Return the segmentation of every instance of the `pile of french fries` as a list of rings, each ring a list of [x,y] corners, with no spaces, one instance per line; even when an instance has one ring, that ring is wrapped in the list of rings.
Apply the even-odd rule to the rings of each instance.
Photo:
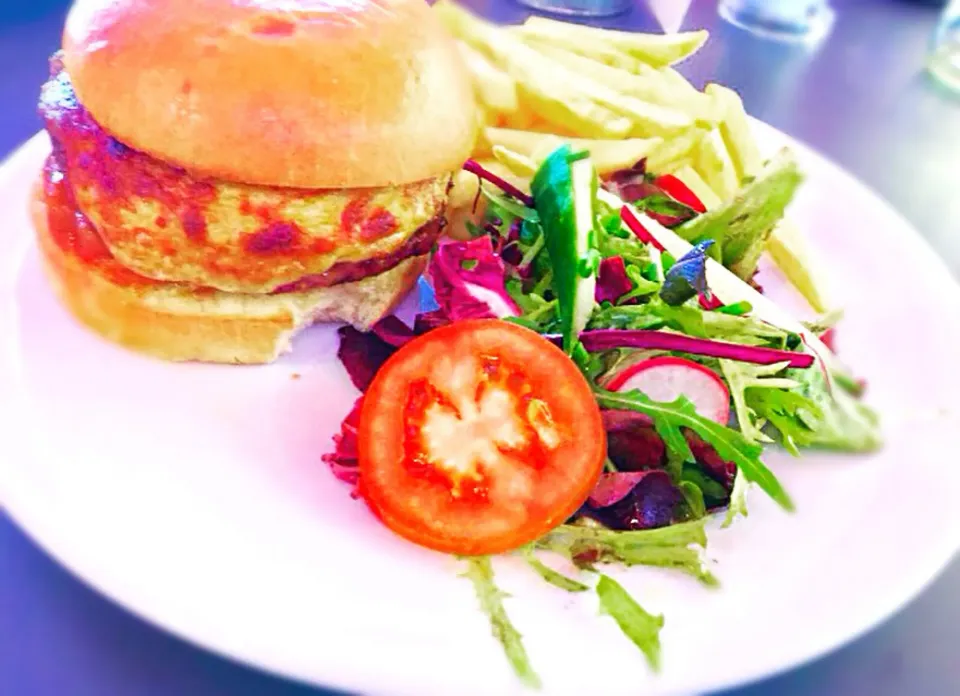
[[[476,16],[450,0],[438,0],[433,9],[456,39],[474,84],[483,131],[473,158],[522,189],[528,191],[529,179],[542,159],[564,141],[589,152],[600,176],[630,166],[645,157],[648,171],[658,174],[670,173],[682,180],[710,210],[734,196],[745,178],[756,175],[764,159],[753,136],[741,98],[732,89],[710,83],[700,92],[671,66],[694,54],[708,39],[706,30],[665,35],[606,30],[535,16],[516,26],[498,26]],[[770,254],[817,312],[827,310],[819,281],[814,278],[803,241],[791,224],[781,224],[769,243]],[[474,208],[479,182],[464,171],[455,182],[452,201],[452,234],[483,212]]]

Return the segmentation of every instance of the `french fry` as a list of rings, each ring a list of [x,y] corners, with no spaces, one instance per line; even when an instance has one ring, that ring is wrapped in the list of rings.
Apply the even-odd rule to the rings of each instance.
[[[687,114],[694,119],[712,124],[719,121],[721,112],[716,101],[697,91],[684,80],[684,88],[678,88],[659,71],[645,65],[637,72],[630,72],[537,39],[528,39],[526,43],[545,56],[569,69],[621,93],[649,103],[677,109]],[[684,79],[677,74],[678,79]]]
[[[515,175],[525,177],[531,177],[537,171],[537,162],[524,155],[514,151],[501,145],[494,145],[492,149],[494,158],[512,171]]]
[[[648,34],[610,30],[569,23],[533,15],[518,30],[525,35],[572,47],[587,42],[609,46],[655,67],[660,67],[675,63],[695,53],[709,37],[705,30],[672,34]]]
[[[511,77],[488,61],[483,55],[462,41],[458,41],[458,46],[472,79],[479,102],[487,111],[496,114],[510,115],[519,111],[519,104],[516,81]]]
[[[460,38],[490,58],[517,81],[521,101],[549,123],[570,131],[600,137],[624,137],[634,128],[631,121],[618,112],[597,103],[590,94],[589,81],[551,62],[514,36],[471,14],[462,8],[446,0],[441,0],[433,6],[446,25]]]
[[[719,129],[715,128],[705,135],[698,144],[696,158],[696,169],[713,191],[724,201],[728,200],[733,197],[739,187],[739,179],[737,172]]]
[[[792,285],[798,290],[814,311],[820,314],[827,313],[830,307],[822,278],[813,270],[816,266],[811,257],[811,253],[801,232],[788,218],[784,218],[774,229],[766,243],[766,249],[777,266]]]
[[[692,191],[708,210],[715,208],[722,204],[722,201],[692,166],[688,163],[684,163],[671,173],[678,178]]]
[[[706,131],[701,128],[693,128],[686,132],[674,137],[664,140],[648,153],[646,166],[648,171],[656,174],[661,173],[666,173],[682,162],[693,156],[694,152],[705,135]]]
[[[550,134],[507,129],[487,128],[484,132],[484,139],[491,144],[495,154],[499,146],[526,158],[536,166],[551,152],[564,142],[568,142],[576,150],[588,150],[597,173],[604,174],[631,166],[659,147],[663,142],[660,138],[640,139],[608,140],[577,138],[563,138]]]
[[[477,176],[464,170],[460,170],[455,174],[446,216],[448,223],[444,230],[444,234],[455,239],[466,239],[470,237],[467,223],[478,224],[482,220],[486,207],[486,200],[480,193],[480,182]],[[496,160],[484,159],[479,162],[484,168],[500,176],[525,192],[529,192],[529,181],[526,177],[518,176],[508,167]]]
[[[762,157],[754,139],[741,98],[737,93],[726,87],[716,84],[708,84],[704,92],[716,101],[723,114],[720,124],[720,130],[727,148],[737,170],[739,179],[756,175],[763,163]]]

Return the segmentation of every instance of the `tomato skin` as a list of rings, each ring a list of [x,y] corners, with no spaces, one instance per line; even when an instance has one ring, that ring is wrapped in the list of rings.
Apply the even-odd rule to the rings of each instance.
[[[434,330],[409,342],[386,361],[365,393],[359,428],[360,493],[372,511],[395,533],[427,548],[463,555],[487,555],[511,550],[530,542],[567,520],[583,504],[599,477],[606,455],[606,434],[589,384],[575,365],[560,349],[531,330],[493,318],[457,322]],[[500,420],[498,411],[487,423],[499,434],[501,421],[517,427],[509,433],[537,433],[527,444],[505,447],[501,442],[479,437],[454,439],[455,445],[442,452],[450,457],[413,456],[425,437],[423,409],[424,384],[438,393],[474,395],[474,386],[458,391],[466,376],[484,382],[498,379],[491,388],[512,398],[512,415]],[[452,464],[465,450],[499,453],[492,463],[478,458],[474,478],[462,478]],[[541,423],[544,406],[559,438],[541,438],[533,423]],[[446,396],[429,407],[446,408]],[[482,389],[476,388],[475,404],[480,402]],[[493,449],[481,449],[492,441]]]

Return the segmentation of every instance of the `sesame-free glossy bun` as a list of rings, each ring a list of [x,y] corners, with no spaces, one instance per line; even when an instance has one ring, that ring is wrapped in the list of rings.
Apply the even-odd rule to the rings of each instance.
[[[455,45],[424,0],[78,0],[69,14],[63,38],[64,62],[80,101],[105,129],[126,145],[204,175],[242,183],[315,189],[385,186],[422,180],[458,169],[471,152],[476,136],[475,106],[471,84]]]

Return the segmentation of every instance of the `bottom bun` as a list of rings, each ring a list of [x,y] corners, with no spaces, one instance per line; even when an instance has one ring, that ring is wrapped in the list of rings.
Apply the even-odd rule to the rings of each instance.
[[[425,267],[427,256],[411,257],[386,272],[357,281],[307,291],[268,295],[236,294],[169,283],[119,283],[99,264],[89,262],[61,246],[51,231],[44,189],[40,182],[30,205],[45,269],[59,299],[77,319],[103,337],[134,350],[167,360],[243,364],[268,364],[290,349],[293,335],[319,321],[343,321],[365,330],[392,310],[410,290]]]

